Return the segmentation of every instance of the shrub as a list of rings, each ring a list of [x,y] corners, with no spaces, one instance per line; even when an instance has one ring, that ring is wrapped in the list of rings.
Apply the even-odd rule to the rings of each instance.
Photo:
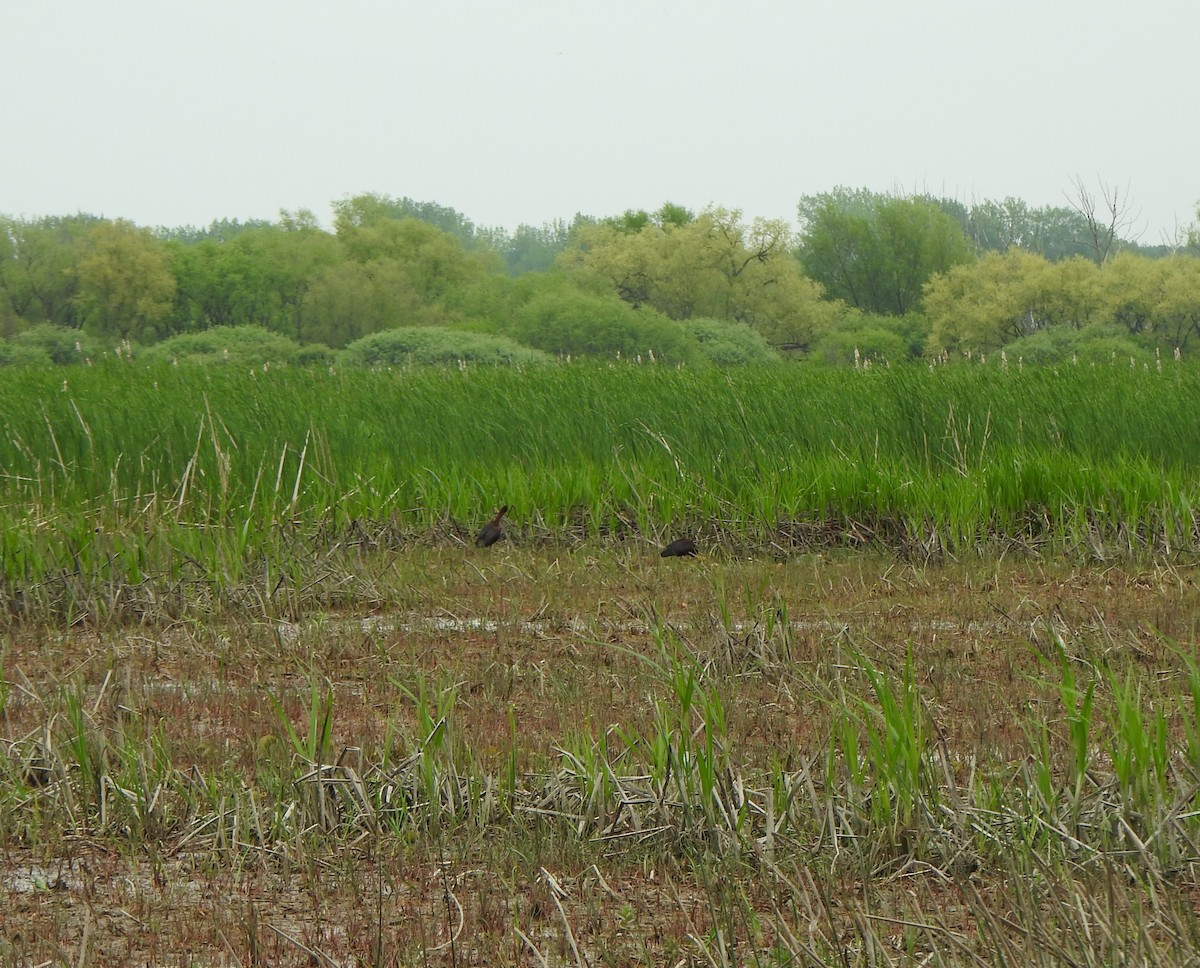
[[[229,363],[241,366],[260,366],[264,364],[288,364],[297,362],[300,351],[299,344],[287,337],[253,325],[216,327],[200,332],[175,336],[142,351],[139,355],[141,359],[201,363]]]
[[[896,363],[920,357],[928,330],[928,323],[922,316],[912,313],[902,316],[892,317],[870,314],[848,307],[845,312],[832,328],[823,335],[814,346],[814,358],[822,362],[840,365],[853,365],[857,359],[885,363]]]
[[[1065,327],[1051,327],[1021,338],[1006,345],[1004,349],[1009,360],[1035,364],[1051,364],[1075,361],[1100,365],[1117,364],[1128,366],[1131,357],[1138,363],[1153,363],[1154,355],[1135,342],[1122,330],[1110,327],[1096,327],[1080,329]]]
[[[390,329],[367,335],[347,346],[342,357],[348,363],[368,366],[418,364],[444,364],[464,361],[476,364],[495,365],[549,362],[550,356],[519,344],[507,338],[429,326]]]
[[[339,357],[338,352],[320,343],[309,343],[298,347],[295,359],[296,366],[328,366],[336,363]]]
[[[50,367],[53,361],[46,350],[39,346],[23,345],[11,340],[0,339],[0,366],[35,366]]]
[[[571,287],[538,293],[516,312],[510,332],[522,343],[551,353],[578,356],[597,356],[611,359],[620,354],[626,358],[652,355],[658,360],[674,363],[699,361],[702,357],[695,342],[688,338],[680,324],[647,307],[635,309],[615,295],[591,293]]]
[[[705,318],[697,318],[680,323],[684,333],[697,343],[703,356],[716,365],[747,365],[779,362],[780,358],[760,333],[746,325]]]
[[[100,357],[106,350],[105,346],[95,338],[77,329],[72,329],[46,323],[36,325],[17,334],[10,340],[14,347],[26,347],[42,351],[51,362],[58,365],[69,365]],[[27,358],[32,362],[38,358],[36,354]]]

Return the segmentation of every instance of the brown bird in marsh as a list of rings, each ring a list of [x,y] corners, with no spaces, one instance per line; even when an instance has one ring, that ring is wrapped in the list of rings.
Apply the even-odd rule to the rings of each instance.
[[[660,557],[673,557],[696,556],[698,553],[696,545],[692,539],[686,538],[680,538],[674,540],[664,547],[660,553]]]
[[[508,505],[500,507],[495,517],[481,528],[477,534],[475,541],[476,547],[489,547],[495,543],[503,537],[503,531],[501,520],[508,510]]]

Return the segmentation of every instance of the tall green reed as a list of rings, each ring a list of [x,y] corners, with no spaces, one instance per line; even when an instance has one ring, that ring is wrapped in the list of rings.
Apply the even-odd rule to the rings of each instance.
[[[194,569],[217,583],[236,584],[260,572],[261,559],[288,555],[287,532],[336,534],[356,522],[373,522],[411,531],[476,523],[498,503],[509,503],[514,521],[552,530],[664,532],[681,527],[766,541],[792,522],[832,523],[824,534],[867,535],[888,544],[929,537],[952,551],[999,537],[1052,542],[1090,554],[1142,553],[1194,544],[1200,458],[1200,369],[1180,364],[1161,373],[1120,368],[876,368],[866,372],[797,367],[681,370],[650,366],[565,366],[534,369],[242,370],[119,364],[54,371],[12,370],[0,375],[0,576],[21,585],[74,569],[130,574]]]

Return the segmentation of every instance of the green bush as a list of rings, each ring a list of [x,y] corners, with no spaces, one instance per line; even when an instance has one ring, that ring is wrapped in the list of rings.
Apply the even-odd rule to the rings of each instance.
[[[702,356],[694,340],[688,338],[680,324],[647,307],[635,309],[615,295],[593,293],[573,288],[561,287],[538,293],[516,312],[509,332],[522,343],[555,354],[577,356],[594,356],[611,359],[620,355],[628,360],[641,356],[671,363],[700,362]]]
[[[33,326],[13,336],[10,342],[15,348],[24,347],[42,351],[51,362],[57,365],[66,365],[80,363],[99,358],[106,351],[106,347],[94,337],[81,331],[45,323]],[[34,354],[28,361],[34,362],[38,357]]]
[[[367,335],[347,346],[341,358],[347,363],[371,366],[417,364],[451,364],[461,362],[490,365],[549,362],[550,357],[540,351],[523,346],[505,337],[428,326],[395,328]]]
[[[852,330],[836,330],[823,336],[815,348],[814,357],[821,362],[837,365],[853,365],[858,361],[871,361],[875,363],[900,362],[908,358],[906,345],[902,337],[896,333],[880,327],[866,327]]]
[[[1007,344],[1003,350],[1010,362],[1019,361],[1034,364],[1048,364],[1078,362],[1100,365],[1129,365],[1130,358],[1140,365],[1154,362],[1154,354],[1132,340],[1126,331],[1110,327],[1095,327],[1080,329],[1065,327],[1052,327],[1034,333]]]
[[[1099,331],[1090,334],[1084,329],[1085,336],[1079,342],[1078,357],[1081,362],[1111,364],[1129,366],[1131,359],[1138,365],[1155,363],[1155,354],[1126,333]]]
[[[922,317],[913,313],[895,317],[875,315],[847,307],[845,312],[832,328],[819,339],[814,346],[813,356],[817,361],[838,365],[854,365],[858,360],[879,363],[897,363],[921,357],[929,323]]]
[[[46,350],[41,347],[32,345],[23,345],[11,340],[0,339],[0,366],[35,366],[50,367],[53,362]]]
[[[216,327],[200,332],[175,336],[140,352],[139,358],[149,361],[164,360],[172,362],[217,363],[229,363],[241,366],[260,366],[264,364],[289,364],[297,362],[301,349],[298,343],[287,337],[253,325]]]
[[[340,354],[331,348],[319,343],[308,343],[298,347],[295,359],[296,366],[329,366],[337,362]]]
[[[716,365],[749,365],[779,362],[780,358],[760,333],[746,325],[705,318],[697,318],[680,323],[683,332],[697,343],[703,356]]]

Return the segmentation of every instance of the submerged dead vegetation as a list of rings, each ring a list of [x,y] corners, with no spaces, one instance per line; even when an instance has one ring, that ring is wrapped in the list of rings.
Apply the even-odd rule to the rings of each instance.
[[[736,377],[632,369],[543,377],[411,372],[357,376],[312,410],[312,375],[254,377],[153,375],[165,384],[108,382],[110,397],[144,394],[155,420],[98,406],[101,383],[83,370],[56,396],[6,389],[0,716],[0,964],[743,965],[1195,964],[1200,941],[1200,717],[1193,413],[1159,426],[1193,378],[1188,371],[1115,371],[1099,379],[1014,371],[968,378],[938,373]],[[542,481],[565,457],[539,427],[567,407],[567,392],[595,399],[602,429],[578,433],[578,476]],[[900,408],[928,416],[907,452],[883,423],[869,445],[832,431]],[[474,529],[503,502],[513,507],[506,542],[473,548]],[[475,420],[499,450],[427,451]],[[681,527],[699,537],[699,559],[660,559],[660,538]],[[1109,415],[1095,419],[1063,402],[1105,392]],[[690,434],[684,417],[708,395],[718,402]],[[794,408],[800,415],[775,437],[772,420]],[[642,427],[620,423],[630,396]],[[452,398],[461,421],[439,415]]]

